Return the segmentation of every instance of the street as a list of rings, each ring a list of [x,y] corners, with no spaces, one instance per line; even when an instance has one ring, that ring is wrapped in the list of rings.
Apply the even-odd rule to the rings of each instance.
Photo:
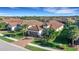
[[[29,50],[17,45],[10,43],[7,42],[0,39],[0,51],[29,51]]]

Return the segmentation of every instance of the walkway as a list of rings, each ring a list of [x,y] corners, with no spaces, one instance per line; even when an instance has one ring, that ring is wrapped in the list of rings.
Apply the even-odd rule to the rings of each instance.
[[[32,42],[32,38],[24,38],[24,39],[18,41],[12,42],[15,44],[23,47],[27,47],[25,46],[28,45],[28,43]]]

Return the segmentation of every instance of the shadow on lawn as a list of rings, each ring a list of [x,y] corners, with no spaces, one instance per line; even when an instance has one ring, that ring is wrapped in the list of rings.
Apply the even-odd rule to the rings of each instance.
[[[65,38],[60,37],[62,38],[58,37],[52,42],[64,44],[69,44],[69,39]]]

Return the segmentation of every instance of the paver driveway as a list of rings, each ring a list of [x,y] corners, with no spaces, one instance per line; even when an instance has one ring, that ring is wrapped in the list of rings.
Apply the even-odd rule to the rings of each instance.
[[[14,44],[24,47],[30,43],[31,41],[32,43],[32,37],[29,37],[25,38],[21,40],[13,42]]]

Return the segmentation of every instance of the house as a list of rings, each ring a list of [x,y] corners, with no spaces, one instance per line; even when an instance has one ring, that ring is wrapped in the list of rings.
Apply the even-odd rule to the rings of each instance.
[[[25,20],[24,19],[23,24],[26,24],[28,28],[28,31],[27,32],[29,36],[35,36],[39,37],[37,36],[41,37],[43,32],[43,28],[51,28],[55,30],[55,31],[59,31],[63,29],[64,28],[64,24],[60,22],[55,20],[51,20],[48,22],[44,23],[40,21],[34,20]]]
[[[23,24],[26,24],[28,27],[28,32],[27,30],[28,35],[32,36],[36,36],[39,37],[43,34],[42,33],[43,28],[41,27],[43,24],[43,22],[35,20],[25,20],[24,19]]]
[[[37,26],[36,24],[35,26],[29,27],[28,30],[28,35],[33,36],[41,37],[42,35],[42,31],[43,29],[42,28]]]
[[[51,20],[47,23],[47,25],[48,23],[47,28],[51,28],[55,30],[55,31],[59,31],[63,29],[64,28],[64,24],[56,20]]]
[[[4,19],[3,19],[6,24],[8,24],[8,27],[7,25],[8,30],[15,31],[17,29],[19,29],[22,23],[22,20],[18,18],[6,18]]]

